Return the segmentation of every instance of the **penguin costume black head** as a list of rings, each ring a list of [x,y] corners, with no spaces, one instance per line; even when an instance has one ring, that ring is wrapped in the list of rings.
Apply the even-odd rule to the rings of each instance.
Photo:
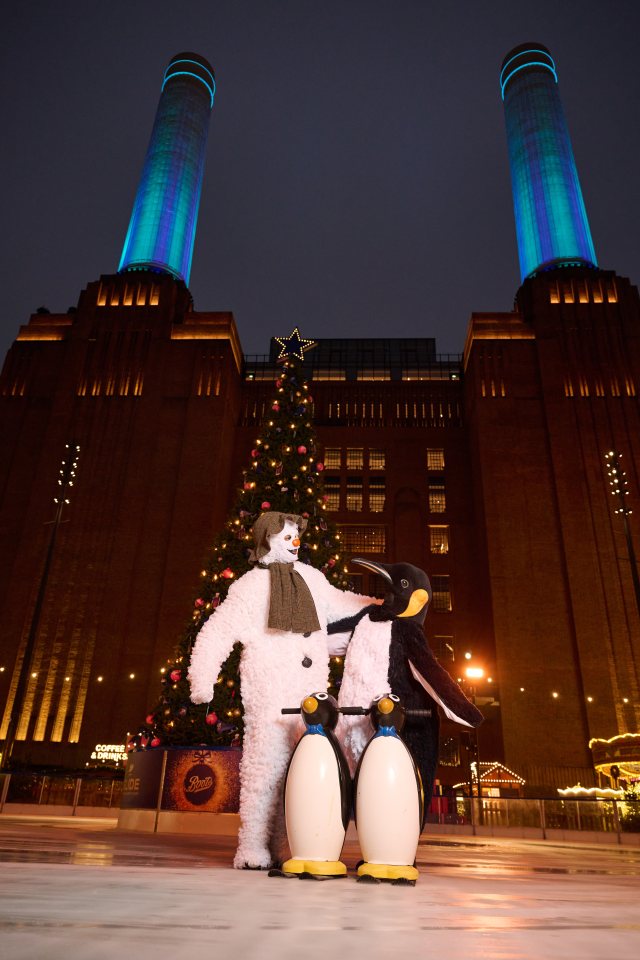
[[[385,564],[367,559],[355,558],[351,561],[379,575],[385,581],[386,591],[382,605],[369,607],[350,625],[354,632],[347,655],[343,688],[350,686],[347,671],[357,678],[360,689],[366,684],[367,671],[371,669],[371,683],[376,688],[369,690],[368,701],[379,692],[383,681],[380,675],[380,646],[384,644],[388,689],[398,696],[409,713],[402,736],[420,773],[425,794],[425,817],[431,798],[439,751],[439,717],[436,705],[440,706],[448,717],[466,727],[477,727],[484,719],[480,711],[467,699],[459,686],[438,662],[429,647],[422,627],[432,594],[429,578],[423,570],[407,563]],[[410,711],[428,709],[432,710],[429,717],[411,717]],[[377,625],[376,629],[367,626],[367,621]],[[344,630],[347,625],[343,620],[339,629]],[[388,623],[388,630],[383,628],[383,623]]]
[[[373,619],[383,620],[401,618],[423,625],[432,593],[429,579],[424,571],[408,563],[384,564],[360,558],[353,558],[352,562],[364,567],[382,577],[385,581],[386,591],[384,600],[374,613]]]

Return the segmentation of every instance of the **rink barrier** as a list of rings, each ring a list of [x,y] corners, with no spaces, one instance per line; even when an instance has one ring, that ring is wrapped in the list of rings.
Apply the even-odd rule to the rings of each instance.
[[[117,817],[119,828],[147,832],[183,832],[234,836],[238,829],[237,796],[233,790],[214,800],[222,781],[211,792],[211,784],[203,789],[208,798],[195,804],[179,799],[179,784],[198,785],[207,779],[202,764],[215,767],[215,760],[185,754],[178,759],[169,755],[170,751],[157,751],[158,776],[144,806],[135,806],[137,799],[125,790],[125,782],[115,778],[90,779],[72,776],[17,773],[0,773],[0,815],[16,815],[41,812],[48,816]],[[630,802],[613,799],[565,799],[475,798],[455,798],[447,804],[432,803],[425,830],[426,835],[446,835],[503,836],[556,841],[567,840],[640,846],[640,801]],[[168,781],[166,771],[172,767],[175,775]],[[233,758],[229,757],[224,760],[228,767]],[[129,774],[135,772],[135,760]]]

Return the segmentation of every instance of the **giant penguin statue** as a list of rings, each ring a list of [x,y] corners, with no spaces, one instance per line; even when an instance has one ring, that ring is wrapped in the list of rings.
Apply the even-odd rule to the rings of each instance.
[[[418,877],[415,861],[422,826],[425,800],[420,775],[411,754],[402,738],[407,714],[397,694],[387,693],[373,699],[368,713],[374,731],[358,762],[354,782],[356,827],[363,859],[357,870],[359,881],[415,884]]]
[[[284,791],[284,805],[287,837],[292,856],[282,864],[281,870],[273,870],[269,875],[321,879],[345,877],[348,870],[340,858],[351,813],[352,786],[349,768],[334,733],[339,718],[337,701],[325,692],[314,692],[302,700],[300,708],[284,708],[281,713],[302,715],[306,728],[292,755],[287,772]]]
[[[340,706],[350,704],[367,704],[387,689],[400,698],[409,715],[403,733],[403,739],[412,755],[421,777],[425,797],[423,823],[430,803],[439,752],[439,717],[436,705],[440,706],[448,718],[468,728],[480,726],[484,716],[466,697],[459,686],[438,662],[429,647],[422,628],[431,596],[430,582],[425,572],[409,563],[384,564],[354,557],[353,562],[381,576],[386,583],[387,591],[382,605],[368,607],[355,616],[335,623],[329,628],[341,633],[350,628],[354,631],[347,651],[342,682],[338,700]],[[370,724],[367,718],[343,717],[338,728],[338,737],[343,741],[348,762],[353,772],[370,735]],[[433,707],[430,717],[410,718],[411,710]]]

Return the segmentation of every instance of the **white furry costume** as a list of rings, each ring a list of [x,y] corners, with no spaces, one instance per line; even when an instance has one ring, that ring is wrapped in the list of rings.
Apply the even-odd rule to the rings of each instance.
[[[329,642],[339,639],[327,637],[327,623],[349,616],[371,603],[371,599],[337,589],[314,567],[295,561],[294,570],[305,580],[314,602],[321,629],[307,635],[269,628],[270,570],[258,568],[249,571],[230,587],[227,597],[201,629],[193,650],[189,672],[193,702],[209,702],[222,665],[237,641],[242,644],[240,671],[245,728],[240,775],[240,833],[234,864],[236,868],[270,866],[281,851],[271,851],[269,845],[274,839],[274,823],[280,811],[283,781],[289,759],[302,730],[301,719],[280,714],[281,707],[297,706],[310,691],[327,689]],[[344,653],[344,641],[342,637],[331,652]],[[310,666],[303,666],[306,657],[312,662]]]
[[[388,691],[389,653],[391,633],[389,621],[374,622],[366,615],[356,626],[346,654],[343,676],[338,698],[339,706],[361,706],[368,707],[373,698]],[[360,757],[372,733],[372,726],[368,716],[342,716],[337,729],[338,739],[343,743],[345,755],[353,776]]]

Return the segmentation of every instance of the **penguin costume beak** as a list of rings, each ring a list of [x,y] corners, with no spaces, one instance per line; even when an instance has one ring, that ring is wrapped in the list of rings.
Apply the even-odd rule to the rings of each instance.
[[[398,614],[399,617],[413,617],[421,611],[429,599],[429,595],[427,591],[423,589],[417,589],[411,593],[408,605],[404,611]]]
[[[427,605],[430,599],[429,581],[424,572],[409,564],[384,564],[364,558],[353,558],[352,562],[382,577],[388,587],[382,607],[393,618],[404,618],[424,620]]]

